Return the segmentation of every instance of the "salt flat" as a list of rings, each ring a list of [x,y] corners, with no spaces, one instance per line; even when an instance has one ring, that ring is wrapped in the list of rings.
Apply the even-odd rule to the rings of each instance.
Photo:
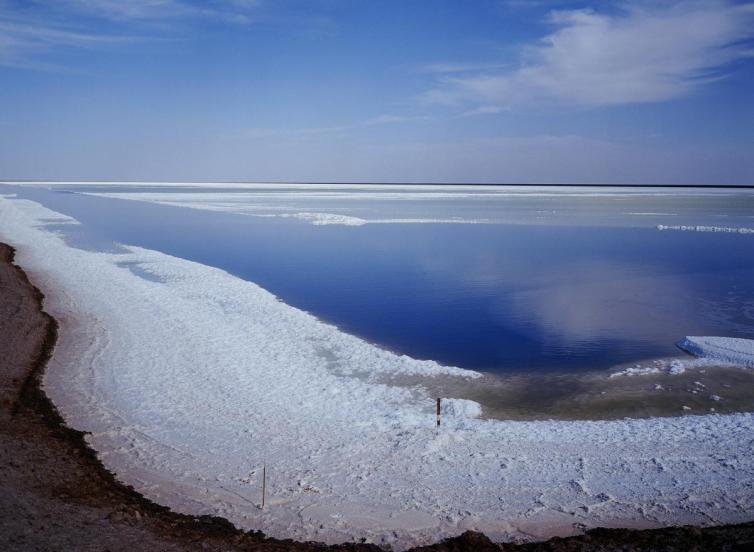
[[[47,296],[46,309],[61,322],[60,341],[46,375],[45,388],[72,427],[91,432],[88,439],[108,468],[149,498],[187,513],[223,515],[242,528],[262,529],[270,535],[335,542],[361,538],[402,548],[474,528],[499,540],[576,532],[584,527],[727,523],[748,520],[754,504],[753,415],[748,413],[637,420],[564,422],[506,422],[475,419],[478,408],[447,398],[443,427],[434,428],[434,400],[421,387],[403,388],[375,382],[389,374],[475,376],[473,372],[394,355],[347,334],[281,302],[260,287],[210,267],[145,249],[126,247],[126,254],[91,252],[71,247],[43,225],[73,221],[30,201],[7,198],[0,200],[0,235],[18,248],[18,262],[33,274]],[[268,467],[268,507],[259,509],[262,463]],[[146,280],[127,267],[136,265],[154,277]]]

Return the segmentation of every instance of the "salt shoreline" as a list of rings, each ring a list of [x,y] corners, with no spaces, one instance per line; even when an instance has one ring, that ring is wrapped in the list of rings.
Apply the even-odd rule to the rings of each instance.
[[[93,450],[86,445],[83,434],[65,426],[54,406],[41,389],[41,379],[56,342],[58,324],[43,309],[44,297],[14,260],[15,250],[0,242],[0,309],[3,340],[0,344],[0,463],[0,486],[4,491],[0,496],[0,549],[5,551],[106,549],[115,550],[205,550],[204,545],[216,546],[230,542],[231,538],[239,545],[265,540],[257,535],[243,535],[223,520],[193,518],[174,513],[151,502],[118,482],[97,459]],[[301,544],[301,550],[313,549]]]
[[[230,550],[250,550],[271,545],[304,551],[325,549],[318,544],[272,541],[259,534],[245,534],[218,521],[197,519],[171,512],[146,500],[130,489],[124,487],[106,470],[86,445],[80,434],[64,426],[52,405],[38,386],[38,380],[56,339],[46,340],[38,352],[27,351],[24,347],[35,345],[21,329],[27,323],[34,324],[32,312],[12,308],[15,313],[9,320],[24,340],[17,343],[11,333],[5,334],[18,356],[13,369],[8,365],[9,351],[4,355],[0,381],[14,399],[5,401],[12,407],[13,429],[10,442],[5,440],[5,425],[0,426],[0,438],[13,470],[2,472],[2,487],[7,490],[12,489],[13,500],[6,506],[0,497],[4,531],[0,535],[0,545],[9,552],[34,547],[41,550],[78,550],[85,547],[107,547],[114,549],[205,550],[207,545]],[[742,525],[700,530],[693,527],[651,531],[601,530],[583,536],[547,543],[548,551],[569,550],[580,542],[609,550],[626,543],[637,547],[656,548],[668,541],[679,547],[683,541],[712,551],[729,542],[754,542],[754,522]],[[20,278],[3,277],[4,264],[0,263],[0,275],[5,292],[0,299],[0,309],[18,293],[26,293],[29,287],[36,296],[38,314],[43,315],[41,294],[29,282],[21,268],[10,265]],[[467,533],[449,541],[422,550],[463,550],[474,551],[499,549],[482,535]],[[33,465],[42,470],[50,480],[44,482],[43,490],[23,483]],[[35,381],[20,390],[7,386],[6,378],[17,376],[12,381]],[[44,526],[49,518],[64,515],[67,523]],[[370,550],[368,545],[349,545],[348,550]],[[28,375],[23,374],[26,353],[31,366]],[[27,534],[29,526],[36,530],[33,538]],[[520,549],[515,545],[506,545],[505,550]],[[8,258],[0,261],[12,263],[13,250]],[[46,437],[51,429],[55,434],[55,438]],[[44,488],[54,488],[51,497]],[[76,495],[75,504],[67,493]],[[23,447],[17,438],[23,434]],[[31,510],[26,510],[27,503],[33,505]],[[25,461],[30,453],[34,460]]]
[[[466,504],[468,513],[442,521],[425,529],[420,527],[398,529],[399,536],[390,542],[401,548],[412,541],[426,542],[444,534],[455,534],[466,528],[485,528],[489,522],[492,533],[515,538],[524,536],[535,526],[543,530],[580,532],[580,528],[574,527],[586,521],[604,525],[611,523],[629,524],[647,522],[647,516],[636,513],[649,507],[654,519],[650,524],[678,523],[690,519],[708,522],[713,519],[720,523],[725,521],[725,516],[739,516],[738,520],[746,519],[740,511],[748,512],[752,497],[746,488],[730,484],[730,478],[742,482],[752,471],[751,460],[733,449],[739,448],[734,442],[752,437],[752,415],[705,417],[661,420],[651,420],[615,423],[600,422],[584,423],[514,423],[504,424],[462,419],[450,425],[450,430],[437,435],[434,431],[426,433],[419,429],[424,415],[421,408],[408,416],[410,411],[382,420],[390,424],[377,426],[380,431],[387,434],[370,442],[369,453],[379,459],[385,451],[399,445],[410,461],[416,454],[427,463],[426,452],[430,451],[433,457],[446,458],[426,472],[411,470],[413,482],[426,478],[444,487],[427,496],[428,505],[433,503],[443,508],[453,508],[458,498],[451,499],[443,505],[440,494],[450,492],[451,497],[464,488],[452,486],[455,469],[462,465],[471,470],[483,470],[472,481],[472,494]],[[182,461],[169,447],[176,448],[174,439],[155,441],[143,436],[160,430],[158,426],[141,428],[141,424],[150,424],[150,419],[142,418],[128,422],[122,417],[135,415],[126,404],[112,402],[118,395],[102,394],[107,385],[121,385],[110,376],[103,382],[101,378],[86,382],[93,372],[74,377],[73,387],[83,383],[88,391],[95,391],[95,399],[109,399],[106,410],[99,409],[100,416],[87,420],[85,409],[68,410],[66,417],[72,417],[75,425],[93,424],[95,430],[91,442],[103,456],[103,461],[122,477],[133,482],[137,490],[141,487],[147,495],[159,496],[166,491],[158,486],[168,480],[148,480],[162,469],[168,469],[173,480],[182,481],[183,488],[175,488],[165,497],[180,501],[190,496],[192,501],[185,501],[178,508],[196,509],[201,499],[190,487],[185,487],[188,479],[173,468]],[[131,309],[144,309],[138,301],[146,301],[148,316],[141,317],[141,323],[170,316],[169,305],[158,305],[175,301],[180,297],[162,297],[163,301],[150,303],[149,293],[158,292],[126,271],[110,264],[125,257],[76,251],[66,246],[58,239],[35,227],[32,220],[56,215],[26,201],[10,207],[7,200],[3,202],[3,216],[13,216],[14,231],[23,234],[29,248],[36,248],[38,253],[29,255],[27,259],[34,269],[44,273],[49,254],[60,262],[56,275],[71,284],[65,287],[67,296],[55,299],[60,302],[55,308],[67,313],[65,306],[82,308],[81,298],[94,299],[88,295],[102,277],[107,282],[122,284],[124,289],[115,289],[109,299],[112,304],[126,304]],[[124,361],[116,363],[119,367],[126,367],[127,385],[120,388],[133,391],[129,386],[139,383],[139,379],[132,379],[128,371],[139,367],[120,356],[117,347],[113,347],[113,340],[126,338],[133,339],[143,335],[149,345],[149,334],[142,334],[144,329],[134,325],[111,305],[98,300],[96,309],[92,309],[93,303],[86,303],[95,328],[103,334],[89,334],[91,327],[73,327],[70,331],[96,339],[86,345],[81,342],[68,344],[84,359],[84,365],[94,361],[90,366],[99,370],[110,370],[106,364],[98,364],[103,355]],[[193,284],[197,275],[208,284],[227,286],[243,296],[251,291],[250,286],[242,286],[220,271],[144,250],[132,248],[130,256],[170,283],[171,292],[187,284],[185,296],[179,302],[192,300],[198,289]],[[262,515],[251,521],[248,516],[251,512],[244,513],[245,506],[222,492],[223,484],[236,488],[240,487],[231,479],[211,483],[206,477],[203,481],[204,491],[211,490],[210,498],[219,497],[220,512],[225,511],[234,522],[248,525],[250,521],[265,528],[268,523],[275,531],[279,531],[279,518]],[[350,496],[334,489],[340,484],[353,482],[354,472],[365,469],[376,469],[377,489],[386,484],[388,473],[380,473],[381,465],[370,464],[369,458],[358,455],[348,455],[352,473],[336,473],[337,479],[324,477],[322,472],[315,470],[308,485],[318,487],[316,481],[321,480],[332,486],[327,497]],[[346,532],[354,538],[366,534],[371,540],[385,531],[384,525],[387,520],[378,510],[367,510],[370,530],[348,518],[336,519],[330,534],[339,538]],[[323,510],[320,501],[313,502],[302,497],[293,511],[298,511],[296,524],[327,521],[333,512],[354,511],[353,504],[333,502]],[[660,500],[652,491],[659,491],[672,483],[662,473],[669,470],[679,472],[680,480],[670,485],[678,492],[697,495],[688,505],[675,505],[675,501]],[[377,386],[377,389],[364,387],[365,392],[378,393],[373,398],[378,401],[381,394],[398,408],[401,403],[411,406],[413,399],[410,394],[399,393]],[[509,503],[494,507],[486,500],[502,493],[510,501],[513,486],[518,489],[527,482],[535,483],[535,487],[551,491],[547,496],[525,488],[513,497],[512,509]],[[399,493],[399,499],[389,511],[396,512],[406,508],[400,494],[413,489],[393,488],[388,485],[381,488]],[[278,489],[278,499],[289,500],[281,504],[277,514],[287,516],[291,499],[284,489]],[[114,434],[101,415],[118,417],[125,423]],[[667,442],[651,438],[657,430],[670,431],[674,437],[669,449]],[[646,475],[647,465],[657,454],[664,462],[662,468]],[[75,266],[77,262],[87,264],[95,269],[97,278],[93,280]],[[222,459],[207,458],[201,462],[210,462],[206,469],[218,474],[218,468],[222,469]],[[501,442],[501,438],[519,453],[513,455],[499,451],[495,444]],[[138,457],[131,459],[128,452],[118,445],[119,441],[130,442]],[[293,434],[300,446],[306,447],[313,443],[303,433]],[[619,467],[625,457],[630,457],[631,450],[639,465]],[[664,458],[663,453],[672,456],[672,450],[686,452],[686,459]],[[133,373],[133,377],[148,378],[161,385],[162,379],[153,380],[153,375],[138,371]],[[296,328],[300,332],[312,331],[306,317]],[[328,462],[340,464],[339,456],[346,455],[344,451],[338,451],[338,457],[328,453]],[[529,510],[535,505],[535,511],[519,520],[500,524],[499,519],[515,520]],[[717,491],[710,490],[718,477],[727,482]],[[353,428],[336,425],[330,427],[349,435]],[[717,500],[719,505],[709,510],[703,505],[710,499]],[[294,478],[299,469],[292,465],[285,472]],[[637,448],[637,441],[646,440],[650,450]],[[153,397],[143,397],[142,406],[150,407]],[[399,471],[407,467],[402,458],[396,457]],[[187,331],[188,327],[169,317],[168,321]],[[354,446],[350,441],[335,441],[339,447]],[[583,450],[566,445],[574,442],[586,444]],[[200,302],[211,312],[216,303]],[[708,479],[702,487],[697,486],[704,474],[708,474]],[[124,297],[139,298],[135,303],[122,302]],[[449,473],[443,466],[442,461],[450,462],[452,469]],[[413,525],[426,523],[421,516],[413,520]],[[412,500],[420,505],[423,499],[414,493]],[[227,313],[227,307],[241,308],[238,304],[224,305],[223,312]],[[621,449],[603,453],[603,446]],[[355,435],[375,435],[360,429]],[[66,362],[59,359],[57,369],[63,369]],[[357,415],[349,411],[350,426]],[[355,509],[363,515],[365,506],[361,504]],[[229,390],[221,387],[214,391],[228,394]],[[281,440],[279,435],[268,434],[268,438]],[[257,291],[246,299],[260,298]],[[339,417],[338,411],[332,411],[329,416]],[[498,465],[490,472],[490,461]],[[243,377],[243,372],[234,371],[236,377]],[[196,462],[187,464],[183,460],[185,467],[196,466]],[[227,443],[235,443],[238,436],[234,436]],[[614,491],[608,492],[601,489],[611,486]],[[349,382],[362,390],[361,383]],[[368,485],[355,496],[372,488]],[[118,380],[124,376],[123,371],[118,371]],[[493,516],[489,521],[485,521],[485,514]],[[356,465],[351,465],[354,456],[358,459]],[[201,326],[210,334],[210,326]],[[379,410],[372,415],[385,416]],[[660,450],[652,450],[652,441]],[[305,510],[307,518],[298,517]],[[556,458],[551,456],[554,450],[558,451]],[[289,524],[288,529],[301,530]],[[271,387],[276,381],[266,380]],[[144,472],[145,459],[149,468]],[[210,463],[213,461],[221,462],[219,466]],[[253,391],[253,387],[246,387],[245,391]],[[564,431],[568,434],[565,439],[561,435]],[[204,408],[200,401],[196,407]],[[268,311],[276,316],[278,311]],[[537,511],[537,501],[542,504]],[[396,533],[396,528],[386,530]],[[232,423],[230,418],[226,418],[225,422]],[[208,508],[206,503],[199,508]],[[159,331],[156,326],[149,329]],[[636,496],[637,487],[641,494]],[[320,433],[323,439],[329,437]],[[697,445],[704,445],[700,451]],[[182,423],[190,423],[182,418]],[[118,333],[121,328],[127,331]],[[579,509],[586,514],[579,514]]]

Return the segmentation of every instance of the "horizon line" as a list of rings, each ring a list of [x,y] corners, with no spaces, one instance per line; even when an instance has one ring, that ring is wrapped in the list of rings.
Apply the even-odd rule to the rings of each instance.
[[[491,183],[465,182],[407,182],[395,181],[387,182],[365,181],[294,181],[272,180],[156,180],[108,180],[92,179],[70,180],[18,179],[0,179],[0,183],[9,185],[16,184],[42,183],[57,184],[161,184],[275,184],[284,185],[288,184],[303,185],[360,185],[393,186],[403,185],[412,186],[467,186],[512,187],[516,186],[529,187],[539,186],[546,187],[606,187],[639,188],[719,188],[754,189],[754,183],[750,184],[653,184],[643,183],[639,184],[623,183],[540,183],[536,182],[518,183],[509,182]]]

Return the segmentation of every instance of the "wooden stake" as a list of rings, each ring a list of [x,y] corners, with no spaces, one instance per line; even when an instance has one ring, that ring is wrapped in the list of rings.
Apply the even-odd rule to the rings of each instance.
[[[441,398],[437,398],[436,403],[437,424],[437,427],[440,427],[440,423],[441,403]]]
[[[263,474],[262,495],[262,500],[261,507],[263,510],[265,506],[266,484],[266,464],[263,464]]]

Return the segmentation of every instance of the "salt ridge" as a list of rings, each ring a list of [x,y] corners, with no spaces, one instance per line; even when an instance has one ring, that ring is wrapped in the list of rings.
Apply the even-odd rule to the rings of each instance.
[[[260,216],[267,216],[283,218],[293,218],[309,222],[314,225],[333,225],[360,226],[368,224],[484,224],[490,222],[483,219],[446,218],[442,219],[432,218],[401,218],[369,219],[339,214],[316,212],[298,212],[291,214],[286,213],[275,215],[257,215]]]
[[[712,360],[750,368],[754,368],[754,340],[749,339],[713,336],[687,336],[677,345],[682,349],[696,356]]]
[[[260,529],[273,536],[336,542],[363,538],[400,549],[477,528],[498,540],[566,534],[599,525],[643,526],[728,523],[748,520],[754,508],[754,460],[749,449],[754,436],[754,416],[750,413],[636,420],[565,422],[506,422],[478,419],[478,405],[448,400],[441,429],[435,429],[434,400],[421,387],[403,388],[377,383],[377,378],[404,373],[473,377],[473,373],[386,352],[283,303],[262,288],[217,269],[133,246],[124,254],[85,251],[68,246],[61,237],[43,228],[52,220],[72,221],[29,200],[0,199],[1,238],[18,247],[18,262],[30,271],[47,297],[45,308],[61,322],[60,338],[44,380],[45,389],[72,427],[91,433],[86,438],[117,477],[151,499],[186,513],[221,515],[244,529]],[[265,462],[269,471],[267,509],[259,510],[260,466]],[[134,263],[160,281],[141,278],[125,265]]]
[[[725,233],[750,234],[754,234],[754,228],[740,227],[726,227],[716,226],[694,225],[657,225],[657,229],[662,231],[666,230],[687,231],[702,232]]]

